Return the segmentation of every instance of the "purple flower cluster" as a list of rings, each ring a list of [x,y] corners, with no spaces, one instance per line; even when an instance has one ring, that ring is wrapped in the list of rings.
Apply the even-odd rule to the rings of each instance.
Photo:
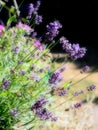
[[[4,90],[8,89],[8,88],[10,85],[10,81],[9,80],[4,78],[2,82],[2,89]]]
[[[59,71],[57,71],[52,74],[51,75],[49,81],[50,84],[55,84],[61,81],[62,81],[62,79],[61,72]]]
[[[46,105],[47,101],[48,102],[45,98],[46,97],[42,97],[33,104],[35,105],[32,105],[31,110],[36,110],[41,108]]]
[[[81,91],[75,91],[73,95],[75,96],[79,96],[79,95],[84,93],[83,90],[79,90]]]
[[[30,19],[32,17],[32,13],[33,13],[35,9],[34,10],[34,6],[31,2],[29,5],[28,3],[27,9],[28,7],[27,11],[28,9],[28,16],[26,16]]]
[[[41,44],[42,43],[38,40],[37,39],[34,43],[34,45],[39,51],[43,51],[45,47],[45,45]]]
[[[34,12],[35,11],[34,4],[31,3],[21,6],[20,10],[20,14],[23,18],[25,15],[29,20],[32,16],[32,15]]]
[[[19,73],[21,75],[25,75],[25,71],[24,70],[20,70]]]
[[[20,51],[20,47],[18,46],[13,46],[12,48],[12,52],[13,51],[18,54]]]
[[[17,118],[18,114],[18,110],[15,108],[10,110],[10,115],[11,115],[15,118]]]
[[[69,55],[72,59],[76,60],[83,57],[85,54],[87,50],[87,49],[83,47],[84,48],[80,48],[79,44],[78,43],[76,44],[71,44],[65,37],[61,37],[60,40],[61,45],[62,43],[63,50],[65,50]]]
[[[0,24],[0,34],[1,36],[3,29],[4,31],[4,26]]]
[[[51,112],[50,112],[45,108],[44,107],[48,101],[43,97],[42,97],[33,104],[35,105],[32,105],[31,109],[33,112],[34,110],[37,116],[38,116],[40,120],[46,120],[51,119],[52,121],[56,121],[56,116],[55,118]]]
[[[78,108],[82,106],[83,102],[78,102],[74,104],[74,108]]]
[[[36,113],[40,119],[41,120],[49,120],[50,119],[52,121],[56,121],[57,120],[56,116],[55,118],[51,112],[50,112],[45,108],[41,109],[37,109],[36,112]]]
[[[29,34],[34,31],[29,25],[25,24],[20,21],[16,26],[18,28],[20,28],[27,32]]]
[[[81,73],[90,71],[90,67],[86,65],[87,66],[84,66],[80,72]]]
[[[67,91],[64,89],[62,89],[58,92],[58,96],[63,96],[67,94]]]
[[[95,85],[94,85],[92,85],[88,87],[87,88],[88,91],[92,91],[97,88],[96,87]]]
[[[61,74],[64,70],[65,72],[66,66],[65,65],[59,69],[59,70]]]
[[[34,11],[34,14],[38,14],[37,13],[41,4],[41,2],[42,1],[38,0],[36,3]]]
[[[60,22],[58,21],[53,21],[55,22],[51,22],[47,25],[46,26],[47,31],[45,35],[46,40],[48,41],[52,41],[59,33],[59,29],[63,27],[62,26]]]
[[[35,19],[35,24],[40,25],[38,24],[42,23],[42,19],[43,19],[41,15],[36,14]]]
[[[21,7],[20,10],[21,13],[19,14],[23,17],[27,16],[26,17],[27,19],[31,19],[33,14],[34,18],[35,16],[34,22],[35,20],[35,24],[39,25],[42,21],[42,16],[40,15],[38,15],[38,11],[41,4],[40,0],[38,0],[35,5],[32,3],[27,4]]]

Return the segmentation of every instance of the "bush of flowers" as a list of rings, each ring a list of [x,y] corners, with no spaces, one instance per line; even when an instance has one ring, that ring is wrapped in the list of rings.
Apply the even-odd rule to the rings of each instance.
[[[37,1],[36,6],[32,3],[28,4],[25,6],[18,9],[17,1],[13,0],[14,6],[14,11],[10,12],[8,7],[6,7],[6,1],[0,1],[1,6],[6,8],[9,12],[9,18],[5,26],[2,23],[0,26],[0,130],[9,130],[13,129],[17,123],[20,123],[19,130],[23,125],[25,130],[29,130],[44,123],[51,121],[56,121],[57,119],[54,112],[51,111],[50,108],[51,103],[54,99],[54,92],[56,88],[59,90],[55,93],[59,96],[63,96],[71,92],[69,88],[72,84],[72,82],[66,82],[61,88],[57,88],[58,84],[63,80],[62,76],[62,72],[66,69],[65,66],[56,69],[52,67],[52,57],[49,51],[59,42],[67,55],[65,55],[73,60],[77,60],[78,58],[82,58],[85,54],[87,50],[83,46],[82,48],[77,44],[71,44],[65,37],[61,37],[56,43],[55,39],[59,32],[62,27],[61,23],[57,20],[50,23],[46,25],[46,31],[45,35],[39,38],[33,27],[32,28],[29,24],[33,19],[34,25],[39,25],[42,21],[42,16],[38,14],[38,10],[40,5],[40,1]],[[90,85],[92,86],[87,87],[86,91],[92,91],[97,87],[94,85]],[[74,92],[74,97],[84,93],[84,90]],[[79,108],[82,104],[82,102],[78,102],[73,105],[74,108]],[[90,67],[86,66],[82,69],[81,73],[88,71]],[[22,9],[26,14],[26,18],[27,19],[23,18],[23,14]],[[14,26],[11,26],[12,22],[16,22]]]

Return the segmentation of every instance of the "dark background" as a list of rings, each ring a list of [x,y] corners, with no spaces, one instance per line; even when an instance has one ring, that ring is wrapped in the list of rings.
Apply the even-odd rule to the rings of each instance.
[[[98,6],[97,4],[97,0],[41,0],[41,4],[42,3],[40,8],[39,13],[43,15],[43,22],[37,29],[39,33],[39,34],[43,33],[45,29],[45,25],[51,21],[55,20],[56,19],[60,21],[63,26],[63,28],[61,31],[60,36],[64,35],[66,37],[73,43],[73,42],[77,42],[80,43],[81,46],[85,46],[88,48],[88,52],[87,54],[89,57],[89,59],[94,58],[96,58],[93,60],[97,60],[97,55],[98,57],[97,50],[98,45],[97,30],[97,15],[98,17],[97,10]],[[24,0],[24,4],[31,2],[36,2],[36,0]],[[61,51],[60,47],[56,45],[55,50],[56,52]],[[12,1],[10,0],[10,1],[9,5],[13,4],[11,3]],[[18,4],[20,4],[20,2],[22,1],[18,0]],[[2,14],[4,18],[4,11]],[[5,21],[5,18],[4,19]]]

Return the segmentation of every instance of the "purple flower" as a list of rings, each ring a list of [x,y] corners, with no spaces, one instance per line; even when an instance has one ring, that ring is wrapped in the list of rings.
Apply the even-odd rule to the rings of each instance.
[[[68,52],[72,59],[77,60],[78,58],[82,58],[85,54],[87,50],[85,49],[87,48],[82,47],[84,48],[80,48],[79,44],[72,44],[72,49],[68,51]]]
[[[33,4],[31,3],[24,5],[20,8],[20,15],[23,17],[27,17],[29,20],[31,18],[33,13],[34,13],[35,9]]]
[[[92,91],[97,88],[96,87],[95,85],[94,85],[92,85],[88,87],[87,88],[88,91]]]
[[[28,18],[31,18],[32,14],[33,13],[35,9],[34,10],[34,6],[31,2],[29,5],[28,3]]]
[[[36,75],[32,77],[34,78],[32,79],[36,82],[39,82],[40,81],[40,77]]]
[[[64,50],[66,47],[66,45],[69,44],[69,40],[63,36],[60,38],[60,45],[61,43],[64,47],[65,46]]]
[[[90,67],[86,65],[87,66],[84,66],[80,72],[81,73],[90,71]]]
[[[52,121],[56,121],[57,120],[56,116],[55,118],[51,112],[50,112],[45,108],[41,109],[37,109],[36,111],[36,115],[41,119],[39,120],[49,120],[50,119]]]
[[[37,116],[41,119],[39,120],[47,120],[52,118],[52,113],[47,111],[44,107],[43,109],[37,109],[36,112]]]
[[[74,104],[74,108],[78,108],[82,106],[83,103],[81,102],[76,103]]]
[[[11,115],[15,118],[17,118],[18,114],[18,110],[15,108],[13,109],[11,109],[9,113],[11,114],[9,115]]]
[[[40,41],[38,40],[34,42],[34,45],[38,50],[43,51],[45,47],[45,45],[42,45]]]
[[[41,44],[39,40],[38,40],[34,42],[34,46],[38,48],[39,46],[40,48]]]
[[[10,86],[10,81],[9,80],[4,78],[2,82],[2,89],[5,90]]]
[[[29,25],[25,24],[24,25],[21,21],[15,26],[18,28],[20,28],[27,32],[29,34],[34,31]]]
[[[19,61],[18,62],[19,65],[23,63],[21,60]]]
[[[42,16],[37,14],[35,17],[35,24],[40,25],[38,24],[42,23],[42,18],[43,20]]]
[[[32,33],[31,31],[31,36],[32,38],[36,38],[37,34],[37,32],[33,31]]]
[[[66,52],[70,52],[68,51],[72,50],[72,46],[68,39],[63,36],[60,38],[60,44],[62,44],[63,51],[64,49]]]
[[[47,25],[46,26],[47,31],[45,37],[47,41],[52,41],[59,33],[59,29],[63,27],[62,26],[59,21],[53,21],[55,22],[51,22]]]
[[[41,2],[42,1],[38,0],[36,3],[34,11],[34,14],[37,14],[37,12],[41,4]]]
[[[18,73],[21,75],[25,75],[25,71],[23,70],[22,70]]]
[[[0,24],[0,34],[1,36],[3,29],[4,31],[4,26]]]
[[[62,89],[58,92],[58,96],[63,96],[67,94],[67,91],[64,89]]]
[[[31,110],[35,110],[43,108],[43,106],[45,106],[48,101],[44,98],[46,97],[41,97],[41,98],[37,100],[34,104],[33,106],[32,104]]]
[[[83,47],[84,48],[80,48],[79,44],[71,44],[65,37],[61,37],[60,40],[61,45],[62,44],[63,51],[64,49],[69,55],[72,59],[76,60],[83,57],[85,54],[87,50],[87,49]]]
[[[83,90],[79,90],[81,91],[75,91],[73,95],[76,96],[77,96],[84,93]]]
[[[15,52],[18,53],[20,52],[20,47],[18,46],[17,45],[14,49]]]
[[[44,72],[44,68],[40,68],[42,69],[39,69],[39,72],[43,73]]]
[[[58,71],[57,71],[52,74],[51,75],[49,81],[50,84],[54,84],[60,82],[62,79],[61,73]]]
[[[35,64],[32,64],[31,68],[32,67],[33,70],[35,68]]]
[[[61,74],[64,70],[65,72],[66,66],[64,65],[63,67],[59,69],[59,70]]]

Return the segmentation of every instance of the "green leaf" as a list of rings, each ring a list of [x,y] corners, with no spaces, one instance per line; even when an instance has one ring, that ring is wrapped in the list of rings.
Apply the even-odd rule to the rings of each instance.
[[[1,98],[2,97],[6,97],[8,95],[8,91],[2,91],[4,92],[0,93]]]
[[[14,15],[8,19],[7,23],[7,27],[9,27],[12,22],[15,21],[16,21],[16,15]]]

